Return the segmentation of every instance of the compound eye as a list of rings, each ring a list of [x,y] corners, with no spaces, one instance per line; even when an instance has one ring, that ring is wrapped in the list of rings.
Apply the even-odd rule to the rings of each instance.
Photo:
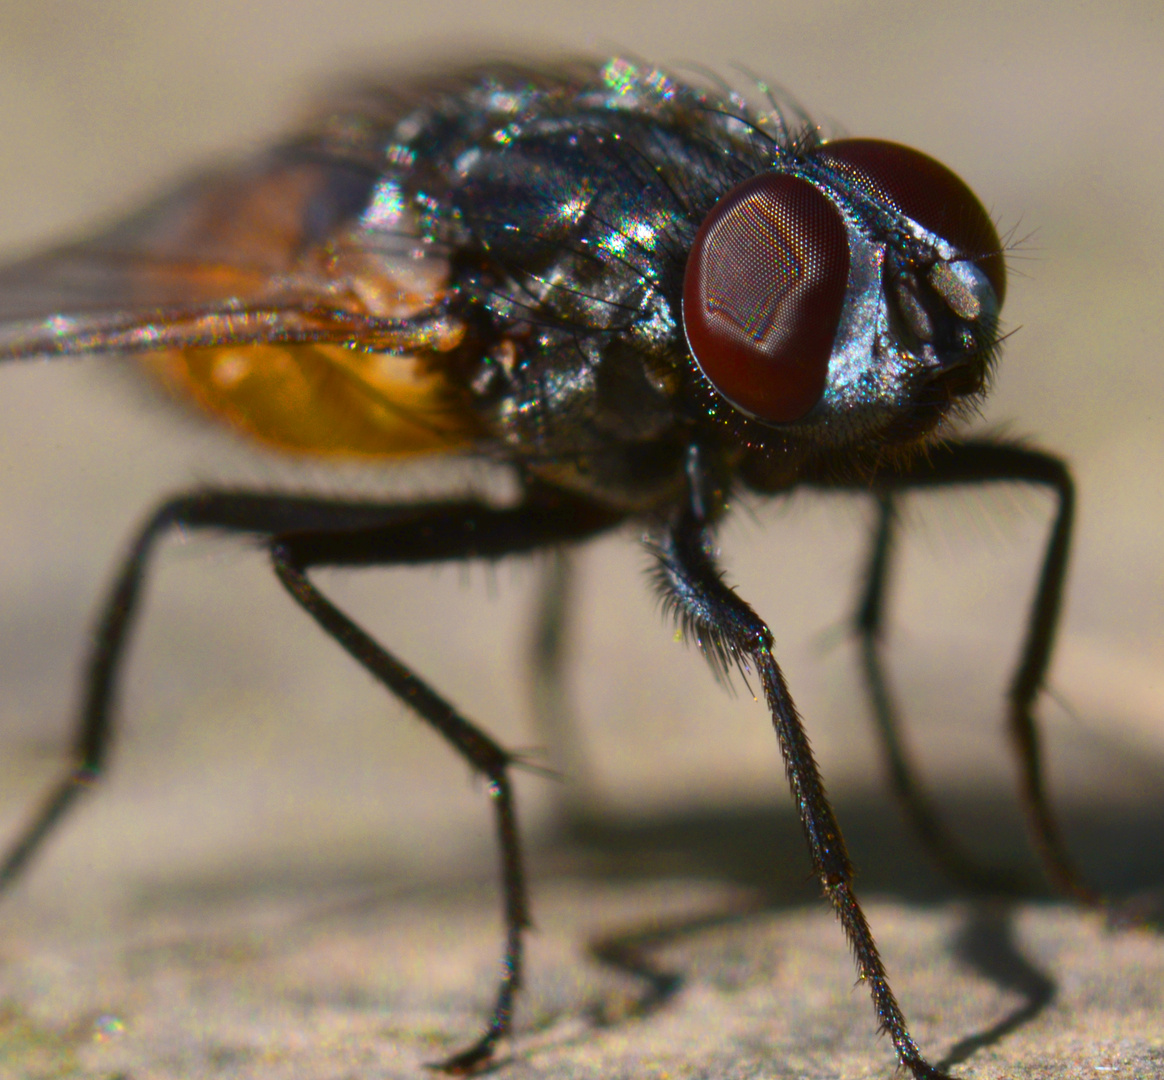
[[[838,140],[824,144],[816,153],[816,159],[833,163],[841,175],[873,197],[890,205],[948,243],[981,270],[993,288],[999,307],[1004,299],[1006,282],[1003,252],[995,226],[983,206],[965,183],[949,169],[929,156],[903,145],[881,140],[856,138]]]
[[[799,420],[819,402],[826,384],[829,361],[848,284],[849,254],[846,226],[834,205],[812,184],[795,176],[772,173],[756,176],[736,186],[718,201],[701,225],[688,257],[683,290],[683,321],[688,344],[701,370],[717,391],[743,411],[768,423],[785,423]]]

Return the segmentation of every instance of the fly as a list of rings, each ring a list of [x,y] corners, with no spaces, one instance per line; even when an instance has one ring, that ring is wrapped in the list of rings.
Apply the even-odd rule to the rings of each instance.
[[[312,583],[312,570],[487,559],[577,544],[621,525],[639,529],[654,557],[654,588],[719,676],[738,670],[758,682],[771,715],[816,872],[899,1060],[916,1078],[942,1077],[912,1041],[856,895],[846,847],[764,621],[723,579],[712,540],[735,500],[811,487],[864,493],[880,507],[858,619],[867,679],[898,796],[931,849],[962,878],[993,885],[941,830],[910,770],[883,689],[879,641],[897,494],[913,489],[999,482],[1044,485],[1058,502],[1008,703],[1032,837],[1054,885],[1086,903],[1097,902],[1068,859],[1046,797],[1033,711],[1050,660],[1066,570],[1074,503],[1072,479],[1059,459],[1022,445],[957,437],[953,426],[983,399],[1001,340],[999,314],[1007,286],[1002,244],[987,212],[957,175],[922,153],[888,141],[830,139],[759,86],[746,95],[626,61],[541,69],[495,66],[365,90],[324,110],[301,135],[239,164],[202,176],[105,233],[0,271],[0,360],[130,352],[177,396],[245,435],[291,453],[386,459],[441,454],[470,456],[509,468],[520,492],[511,504],[353,500],[218,488],[193,491],[162,504],[133,541],[97,625],[71,764],[0,865],[0,887],[10,885],[106,763],[116,694],[138,597],[156,541],[170,529],[214,529],[255,536],[267,545],[278,579],[321,629],[449,743],[489,783],[500,849],[506,930],[501,985],[483,1034],[440,1066],[458,1073],[482,1069],[510,1031],[530,914],[509,773],[516,758],[369,635]]]

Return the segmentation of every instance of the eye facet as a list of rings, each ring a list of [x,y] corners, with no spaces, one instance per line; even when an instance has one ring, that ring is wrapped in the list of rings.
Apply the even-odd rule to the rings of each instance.
[[[711,208],[692,244],[683,281],[683,327],[696,362],[713,387],[741,410],[770,423],[789,423],[804,416],[822,397],[849,276],[849,241],[841,216],[831,202],[806,180],[777,173],[765,173],[737,185]]]
[[[968,186],[948,168],[927,155],[906,146],[882,140],[855,138],[827,142],[813,156],[832,163],[844,177],[878,199],[887,203],[951,245],[982,272],[990,283],[1000,307],[1004,298],[1006,282],[1003,252],[996,229],[987,212]]]

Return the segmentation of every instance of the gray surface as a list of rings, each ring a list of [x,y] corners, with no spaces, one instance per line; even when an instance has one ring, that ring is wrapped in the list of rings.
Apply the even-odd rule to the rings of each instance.
[[[86,226],[208,157],[267,138],[321,79],[450,52],[628,49],[654,58],[741,64],[783,81],[819,117],[925,149],[958,170],[1019,240],[1006,313],[1014,334],[983,420],[1067,453],[1080,480],[1080,533],[1053,687],[1071,706],[1045,705],[1055,785],[1079,856],[1102,884],[1121,894],[1159,885],[1164,746],[1162,312],[1164,41],[1156,4],[1011,10],[1012,5],[840,4],[611,5],[284,3],[0,6],[0,241],[15,254]],[[124,695],[125,728],[111,778],[7,901],[0,917],[0,1071],[35,1077],[419,1077],[419,1065],[474,1031],[488,1000],[497,944],[487,800],[456,762],[298,619],[253,552],[200,539],[167,547]],[[553,838],[553,784],[523,776],[519,793],[538,872],[530,986],[508,1075],[891,1076],[892,1062],[829,914],[816,908],[764,711],[743,692],[732,699],[662,626],[641,577],[644,555],[625,536],[595,546],[582,561],[572,683],[592,771],[589,793],[610,817],[587,838]],[[1155,935],[1104,932],[1095,918],[1055,906],[976,912],[923,867],[885,798],[847,647],[819,648],[846,611],[866,512],[843,501],[798,501],[736,520],[723,537],[732,579],[775,627],[784,664],[849,831],[876,932],[921,1045],[965,1076],[1164,1076],[1163,946]],[[378,490],[382,478],[293,469],[221,448],[97,365],[34,365],[0,373],[0,736],[0,825],[11,829],[60,759],[88,617],[131,526],[163,492],[208,478]],[[977,495],[917,502],[894,609],[896,669],[930,777],[978,850],[1026,859],[1009,794],[1009,767],[995,717],[1048,509],[1038,496]],[[538,744],[523,690],[523,647],[539,571],[526,564],[334,580],[334,588],[410,660],[514,746]],[[647,926],[655,915],[678,921],[657,956],[685,979],[678,993],[644,1019],[632,1015],[642,987],[585,959],[593,935]],[[762,913],[682,932],[682,920],[718,914],[759,887],[773,899]],[[440,480],[423,473],[383,482],[431,491]]]

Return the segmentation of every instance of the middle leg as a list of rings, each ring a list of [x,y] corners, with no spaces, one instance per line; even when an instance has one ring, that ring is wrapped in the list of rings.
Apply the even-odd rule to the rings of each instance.
[[[311,568],[389,566],[460,558],[500,556],[583,539],[614,524],[618,519],[608,512],[575,500],[551,499],[502,510],[469,503],[431,507],[423,514],[382,527],[340,532],[291,533],[276,537],[269,546],[277,575],[290,594],[327,634],[375,678],[433,728],[487,781],[494,808],[500,853],[506,931],[501,978],[491,1016],[482,1035],[473,1044],[438,1064],[445,1071],[461,1073],[477,1070],[491,1058],[498,1042],[511,1031],[514,1000],[522,982],[523,933],[529,925],[529,909],[510,773],[517,758],[467,718],[328,599],[309,578]]]

